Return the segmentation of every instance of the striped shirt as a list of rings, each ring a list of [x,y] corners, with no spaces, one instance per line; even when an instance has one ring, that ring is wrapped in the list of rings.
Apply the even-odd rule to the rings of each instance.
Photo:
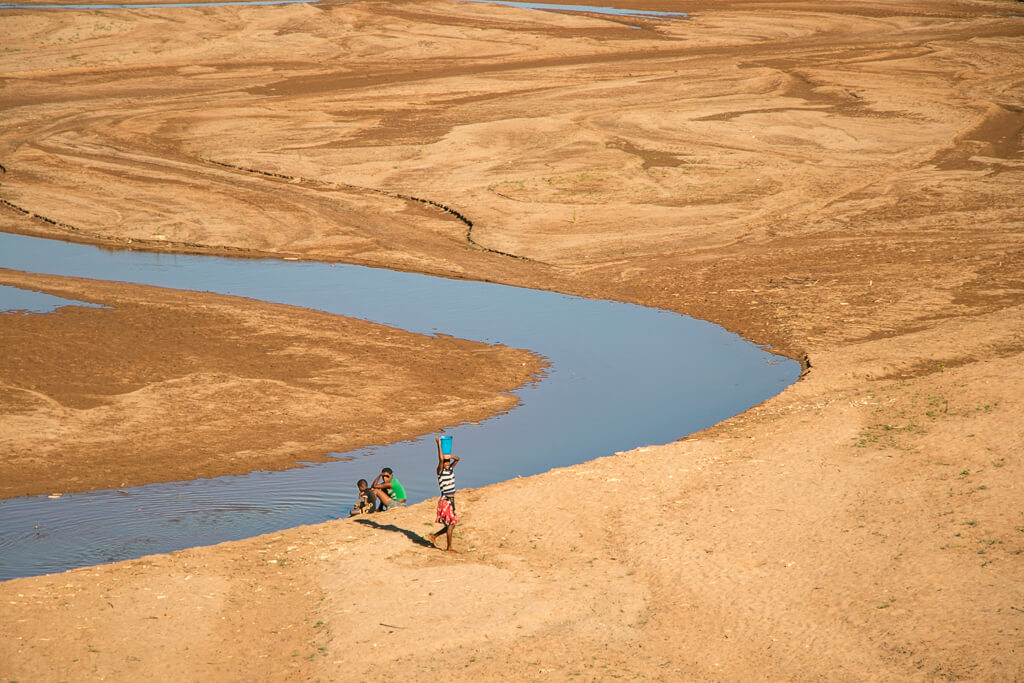
[[[449,467],[444,467],[441,472],[437,476],[439,488],[442,495],[446,497],[453,497],[456,489],[453,469]]]

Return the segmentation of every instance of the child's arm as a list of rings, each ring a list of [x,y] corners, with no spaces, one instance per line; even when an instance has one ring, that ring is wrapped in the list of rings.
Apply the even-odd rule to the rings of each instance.
[[[459,457],[451,454],[445,455],[442,451],[440,437],[434,437],[437,445],[438,457],[437,474],[440,475],[445,466],[445,462],[448,461],[448,466],[453,468],[459,462]]]

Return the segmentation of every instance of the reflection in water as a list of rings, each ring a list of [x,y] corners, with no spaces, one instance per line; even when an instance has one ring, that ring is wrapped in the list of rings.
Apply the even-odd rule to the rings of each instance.
[[[770,353],[712,324],[658,309],[507,286],[344,265],[105,251],[87,246],[0,234],[0,268],[207,291],[323,310],[430,335],[440,334],[534,350],[553,364],[544,380],[516,391],[523,405],[479,424],[463,424],[448,429],[460,457],[459,487],[475,487],[541,472],[649,444],[669,442],[730,417],[780,392],[799,376],[799,364]],[[423,439],[349,452],[353,459],[276,472],[60,496],[19,498],[0,502],[0,578],[31,575],[245,537],[347,515],[358,478],[372,479],[384,465],[393,467],[413,503],[436,495],[432,434]]]

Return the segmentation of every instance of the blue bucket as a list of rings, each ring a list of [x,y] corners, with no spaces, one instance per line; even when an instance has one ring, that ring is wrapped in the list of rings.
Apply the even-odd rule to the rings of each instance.
[[[448,455],[452,453],[452,448],[453,436],[440,436],[440,442],[441,450],[442,454]]]

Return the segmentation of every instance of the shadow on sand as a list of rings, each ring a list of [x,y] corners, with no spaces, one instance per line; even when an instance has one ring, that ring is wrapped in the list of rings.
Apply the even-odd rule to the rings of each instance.
[[[360,517],[353,520],[357,523],[385,531],[396,532],[405,536],[414,543],[421,546],[431,548],[437,547],[425,537],[411,530],[402,528],[392,524],[382,524],[372,519],[364,517]]]

